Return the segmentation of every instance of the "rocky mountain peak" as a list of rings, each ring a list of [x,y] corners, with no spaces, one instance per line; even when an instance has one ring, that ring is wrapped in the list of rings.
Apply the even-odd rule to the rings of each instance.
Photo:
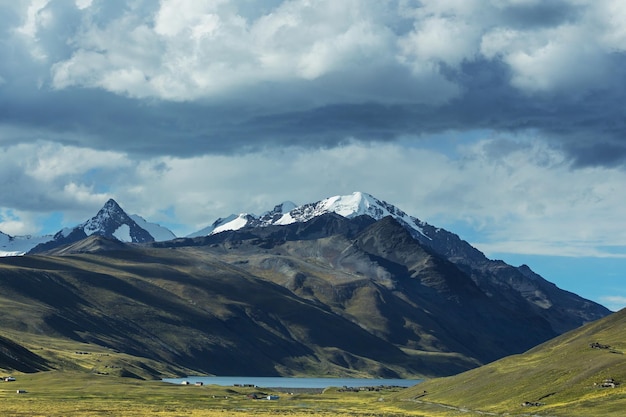
[[[86,235],[97,234],[105,236],[114,234],[119,227],[125,224],[130,227],[131,222],[135,223],[113,199],[109,199],[105,204],[98,212],[95,216],[81,225]]]

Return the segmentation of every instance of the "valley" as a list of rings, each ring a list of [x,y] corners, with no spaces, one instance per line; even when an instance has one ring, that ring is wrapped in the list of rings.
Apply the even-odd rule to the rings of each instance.
[[[124,222],[134,221],[110,201],[93,219],[26,255],[0,258],[0,371],[18,376],[26,387],[1,391],[8,398],[23,389],[26,395],[10,401],[12,413],[25,415],[24,404],[41,404],[55,410],[51,415],[101,415],[104,409],[116,409],[115,399],[131,404],[137,415],[157,414],[204,415],[231,409],[246,415],[281,413],[288,415],[456,415],[460,413],[527,413],[526,402],[537,415],[558,415],[575,403],[588,410],[607,397],[619,405],[624,378],[621,313],[610,314],[604,307],[558,288],[525,266],[515,267],[489,259],[450,232],[427,225],[378,200],[368,200],[368,211],[353,208],[348,217],[327,209],[328,202],[291,209],[290,220],[300,212],[301,220],[282,223],[280,208],[249,225],[199,236],[158,241]],[[428,379],[415,387],[380,395],[329,391],[316,396],[288,396],[292,402],[245,403],[246,392],[226,393],[222,387],[191,387],[178,399],[182,387],[163,387],[159,379],[186,375],[361,377]],[[115,230],[135,230],[138,241],[120,241]],[[620,383],[610,390],[594,387],[612,378]],[[44,388],[51,377],[66,381],[52,389]],[[154,389],[162,407],[148,399]],[[610,416],[613,409],[608,405],[602,409]]]

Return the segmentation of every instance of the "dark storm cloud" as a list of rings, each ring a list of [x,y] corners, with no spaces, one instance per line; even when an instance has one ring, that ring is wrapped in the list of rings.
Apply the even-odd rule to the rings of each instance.
[[[574,5],[566,1],[555,0],[547,1],[512,4],[502,9],[502,22],[513,28],[520,29],[547,27],[553,27],[564,23],[573,22],[579,19],[580,13],[584,12],[583,7],[578,5]]]
[[[42,140],[40,132],[47,131],[50,139],[64,143],[103,149],[114,149],[135,154],[187,156],[213,152],[228,153],[256,149],[269,145],[333,146],[350,138],[388,141],[405,135],[420,135],[452,130],[493,129],[498,131],[519,132],[535,129],[549,134],[581,165],[615,164],[623,161],[626,151],[621,144],[626,135],[624,110],[618,103],[625,98],[621,90],[579,98],[545,97],[529,97],[514,90],[504,82],[503,71],[485,62],[480,69],[468,69],[464,75],[472,81],[465,84],[463,95],[442,105],[434,106],[424,103],[338,103],[296,111],[266,109],[258,116],[259,109],[248,112],[235,104],[223,106],[193,102],[179,103],[137,101],[98,90],[68,90],[0,99],[0,120],[3,124],[34,130],[29,140]],[[476,71],[489,73],[472,76]],[[14,138],[6,138],[5,143],[11,142]]]

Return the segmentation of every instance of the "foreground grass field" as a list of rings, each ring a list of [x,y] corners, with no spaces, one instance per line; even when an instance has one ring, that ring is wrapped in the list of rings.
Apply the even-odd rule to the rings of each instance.
[[[395,403],[387,400],[398,390],[391,389],[377,392],[340,392],[332,387],[319,394],[291,394],[258,388],[220,387],[214,386],[174,385],[156,381],[143,381],[120,377],[88,374],[81,372],[65,372],[51,371],[32,374],[17,374],[15,382],[0,382],[0,414],[14,416],[218,416],[233,415],[242,417],[263,415],[300,416],[400,416],[411,415],[416,416],[433,415],[410,409],[415,406],[408,402]],[[253,393],[277,394],[281,397],[275,401],[249,399],[247,395]],[[25,392],[18,394],[18,389]]]
[[[23,373],[0,369],[0,376],[14,375],[16,382],[0,382],[0,415],[17,416],[207,416],[302,416],[447,416],[459,414],[442,407],[392,399],[404,390],[386,390],[378,392],[340,392],[332,387],[321,394],[293,394],[260,389],[210,386],[174,385],[151,379],[150,375],[156,372],[173,377],[180,376],[181,369],[171,369],[157,362],[117,352],[91,344],[87,344],[50,337],[41,338],[34,335],[9,332],[8,336],[55,365],[56,370],[33,373]],[[247,398],[248,393],[274,393],[280,396],[279,401],[253,400]],[[122,377],[135,374],[146,379]],[[26,392],[18,394],[18,389]],[[464,412],[463,416],[473,416]]]

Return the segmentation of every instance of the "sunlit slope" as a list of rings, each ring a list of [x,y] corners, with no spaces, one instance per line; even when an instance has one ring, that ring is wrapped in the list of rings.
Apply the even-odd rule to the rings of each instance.
[[[626,409],[626,309],[558,337],[523,354],[509,357],[456,376],[431,380],[405,391],[400,394],[401,399],[417,401],[416,407],[420,406],[419,402],[434,402],[467,409],[497,412],[528,413],[530,409],[533,414],[574,416],[607,415],[623,416]],[[602,387],[603,381],[615,381],[617,387]],[[523,407],[524,402],[536,403],[535,405]]]

